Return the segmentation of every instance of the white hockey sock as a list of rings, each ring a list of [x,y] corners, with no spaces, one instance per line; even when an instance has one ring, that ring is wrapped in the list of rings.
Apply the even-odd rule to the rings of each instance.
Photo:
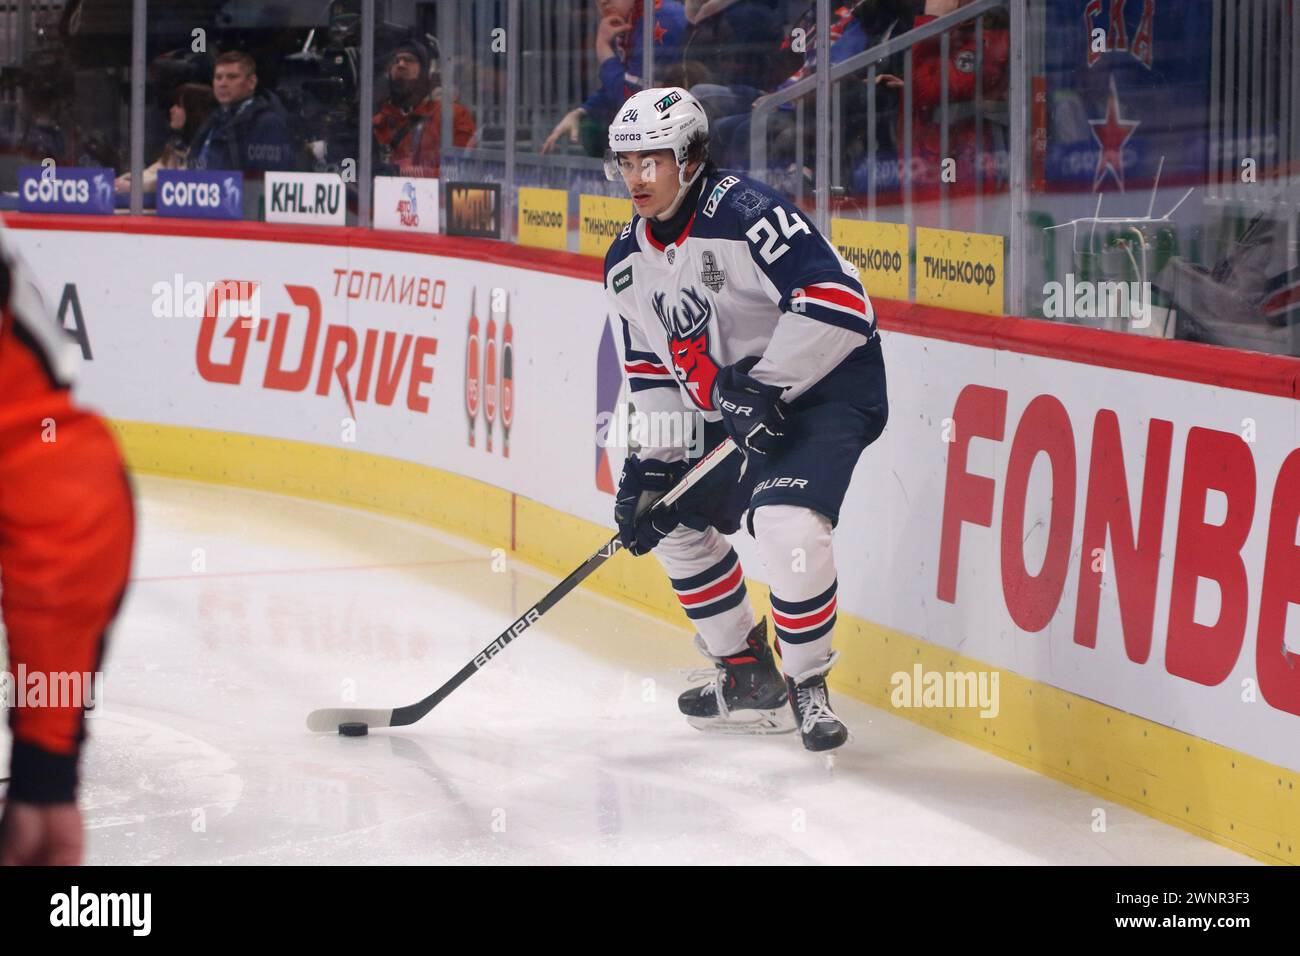
[[[773,504],[756,509],[753,518],[755,535],[770,583],[774,628],[778,638],[784,674],[796,675],[816,670],[830,661],[837,608],[837,580],[831,539],[832,533],[830,522],[825,516],[806,508],[791,505]]]
[[[663,539],[653,552],[665,568],[681,605],[713,656],[733,655],[743,648],[754,623],[754,616],[745,585],[743,569],[736,553],[722,535],[712,528],[702,533],[682,526]]]

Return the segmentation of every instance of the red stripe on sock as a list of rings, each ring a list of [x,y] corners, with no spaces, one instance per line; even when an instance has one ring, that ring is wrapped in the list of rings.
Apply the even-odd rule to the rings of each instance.
[[[680,603],[685,606],[694,606],[711,601],[733,590],[743,577],[743,569],[738,562],[731,572],[719,582],[703,590],[690,595],[678,594]]]
[[[772,614],[773,619],[777,626],[790,631],[805,629],[825,623],[830,617],[836,613],[837,597],[833,597],[828,605],[819,611],[810,612],[806,614],[787,616],[773,609]]]

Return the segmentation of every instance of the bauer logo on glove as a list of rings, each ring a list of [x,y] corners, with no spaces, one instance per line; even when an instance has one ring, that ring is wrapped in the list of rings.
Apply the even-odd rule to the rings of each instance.
[[[746,451],[764,455],[773,451],[784,436],[785,406],[781,400],[782,388],[760,382],[748,374],[760,358],[751,356],[722,369],[716,377],[712,396],[714,406],[721,411],[723,425],[736,444]]]
[[[640,459],[634,454],[626,459],[616,494],[614,515],[622,545],[633,555],[640,556],[650,551],[680,524],[681,516],[676,506],[651,510],[655,502],[674,486],[689,469],[687,462],[667,462],[654,459]]]

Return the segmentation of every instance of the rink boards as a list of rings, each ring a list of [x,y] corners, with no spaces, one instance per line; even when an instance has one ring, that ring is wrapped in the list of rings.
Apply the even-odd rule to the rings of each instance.
[[[836,683],[843,689],[946,733],[1269,860],[1294,861],[1300,824],[1300,574],[1300,459],[1293,360],[879,301],[892,411],[887,431],[860,461],[836,537],[841,619]],[[622,397],[620,361],[595,260],[471,240],[244,224],[226,226],[11,216],[12,233],[62,320],[84,345],[80,399],[114,419],[133,467],[338,501],[426,520],[566,573],[607,538],[621,449],[600,449],[596,437]],[[685,625],[657,565],[621,557],[599,574],[595,586]],[[952,692],[996,671],[1000,674],[996,711]],[[747,538],[735,539],[758,595],[764,574]]]

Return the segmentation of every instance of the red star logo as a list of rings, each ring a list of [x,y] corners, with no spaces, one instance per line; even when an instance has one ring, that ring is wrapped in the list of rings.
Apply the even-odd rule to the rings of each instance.
[[[663,39],[667,32],[667,28],[657,22],[656,23],[654,29],[654,38],[656,43],[662,43]]]
[[[1121,190],[1124,191],[1123,148],[1141,122],[1121,119],[1118,96],[1113,75],[1110,81],[1110,93],[1107,103],[1105,120],[1089,120],[1093,136],[1101,147],[1093,187],[1095,192],[1108,171],[1114,176]]]

